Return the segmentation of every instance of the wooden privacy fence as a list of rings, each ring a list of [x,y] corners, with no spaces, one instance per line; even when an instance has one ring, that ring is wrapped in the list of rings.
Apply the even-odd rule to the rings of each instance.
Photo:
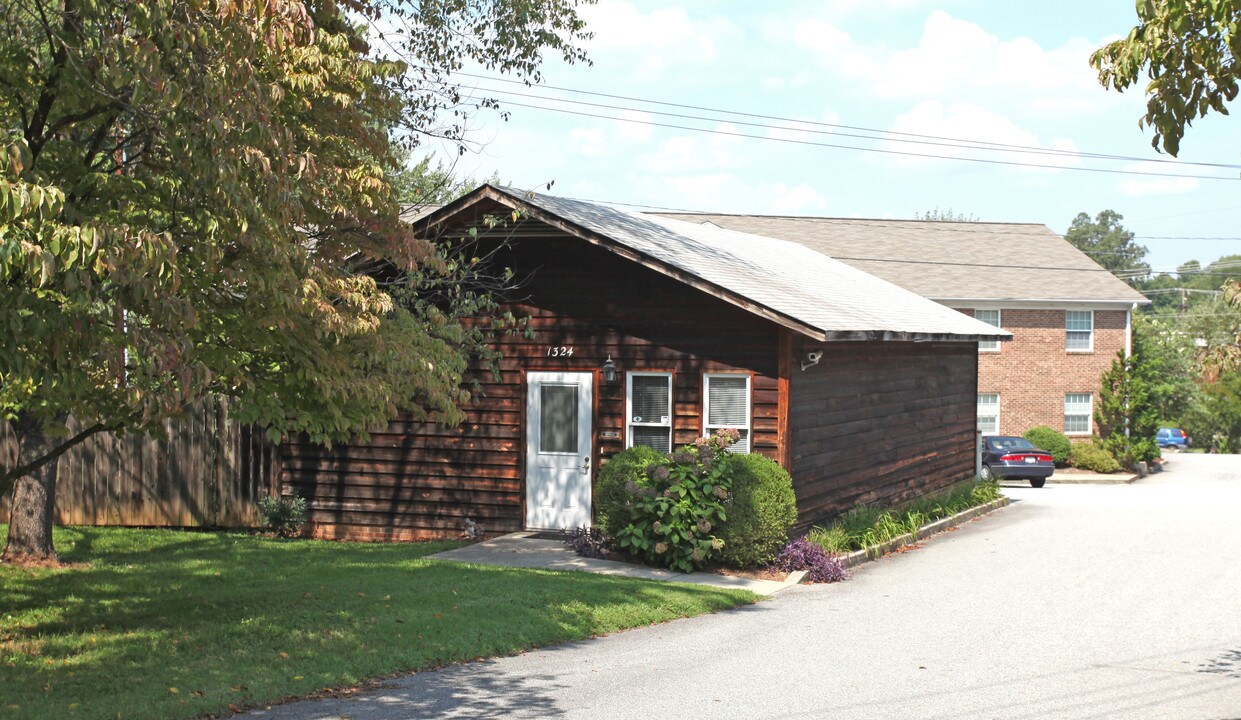
[[[110,433],[98,433],[60,456],[56,507],[58,524],[191,527],[254,527],[262,524],[257,508],[258,499],[276,491],[279,475],[279,448],[266,440],[261,430],[242,425],[229,417],[226,401],[211,398],[191,405],[181,419],[164,422],[168,440],[135,436],[118,437]],[[8,424],[0,421],[0,464],[10,467],[16,452],[16,438]],[[0,522],[8,522],[8,497],[0,498]],[[70,431],[77,432],[78,425],[71,418]]]

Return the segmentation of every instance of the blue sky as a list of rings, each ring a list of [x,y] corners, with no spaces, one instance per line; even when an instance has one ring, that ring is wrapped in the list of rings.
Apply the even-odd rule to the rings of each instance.
[[[504,182],[533,189],[554,181],[553,194],[596,200],[702,211],[909,219],[934,207],[972,215],[981,220],[1043,223],[1063,234],[1076,213],[1115,209],[1149,249],[1154,270],[1171,270],[1189,258],[1206,262],[1241,249],[1241,240],[1187,240],[1183,237],[1241,236],[1241,170],[1146,162],[1170,160],[1151,149],[1149,133],[1137,127],[1145,102],[1140,89],[1121,94],[1101,88],[1087,59],[1093,50],[1137,22],[1129,1],[1012,3],[977,0],[834,0],[803,2],[602,0],[582,13],[596,36],[587,47],[593,66],[547,62],[543,87],[530,88],[464,77],[483,96],[497,88],[538,96],[495,95],[510,114],[507,121],[488,111],[475,116],[471,138],[478,146],[456,162],[457,174],[484,177],[497,171]],[[1104,161],[1063,154],[987,153],[919,143],[872,140],[799,132],[797,127],[837,132],[853,131],[667,107],[560,91],[554,87],[916,135],[969,139],[1029,148],[1126,156],[1136,160]],[[1182,144],[1181,161],[1241,165],[1241,118],[1213,117],[1195,123]],[[1056,166],[1037,168],[915,157],[737,137],[730,133],[903,152],[972,157]],[[1220,177],[1224,180],[1083,172],[1072,167]],[[707,133],[624,122],[616,117],[704,128]],[[706,121],[655,116],[654,111],[710,116]],[[553,98],[621,106],[621,110],[555,102]],[[522,107],[517,103],[560,108],[559,112]],[[607,119],[572,115],[564,110],[605,115]]]

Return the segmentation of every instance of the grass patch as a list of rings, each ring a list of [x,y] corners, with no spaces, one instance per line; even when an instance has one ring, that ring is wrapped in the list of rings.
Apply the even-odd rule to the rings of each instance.
[[[230,533],[75,527],[57,528],[55,539],[63,561],[87,565],[53,570],[0,567],[0,718],[187,718],[353,684],[365,679],[484,657],[501,656],[536,647],[719,610],[756,600],[751,593],[591,574],[461,565],[423,559],[459,543],[373,544],[287,540]]]
[[[930,494],[916,499],[897,509],[887,509],[871,505],[855,506],[826,527],[814,527],[807,535],[808,540],[820,546],[828,553],[841,554],[880,545],[902,535],[915,532],[924,525],[992,501],[1002,496],[997,481],[980,480],[972,483],[964,483],[944,492]]]

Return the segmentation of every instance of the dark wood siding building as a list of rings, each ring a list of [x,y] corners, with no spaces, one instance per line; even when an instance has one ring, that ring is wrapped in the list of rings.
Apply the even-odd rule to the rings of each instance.
[[[616,212],[580,202],[566,208],[486,186],[421,222],[423,231],[452,235],[480,225],[483,214],[522,212],[523,218],[494,232],[498,261],[528,279],[508,309],[529,319],[535,337],[503,337],[499,378],[479,367],[482,390],[467,406],[467,421],[454,429],[400,419],[368,439],[328,449],[293,438],[282,447],[283,489],[309,499],[312,534],[323,537],[403,540],[460,533],[467,516],[489,533],[589,523],[593,472],[611,456],[634,443],[674,446],[691,442],[722,423],[743,428],[742,451],[763,453],[791,471],[804,524],[862,502],[899,499],[949,484],[972,474],[976,375],[976,339],[989,331],[971,319],[942,316],[948,330],[915,334],[877,326],[873,331],[829,333],[694,271],[694,261],[717,247],[684,240],[685,261],[678,263],[644,253],[638,232],[656,233]],[[818,363],[804,367],[808,353],[822,352]],[[676,233],[658,236],[660,243],[678,243]],[[617,371],[609,383],[604,367]]]

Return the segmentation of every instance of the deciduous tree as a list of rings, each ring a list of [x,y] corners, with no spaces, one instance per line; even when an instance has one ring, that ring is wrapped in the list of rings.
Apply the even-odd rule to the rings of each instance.
[[[415,303],[398,303],[371,278],[349,269],[360,253],[426,277],[453,276],[452,260],[402,225],[390,175],[423,133],[460,140],[469,106],[450,77],[465,61],[535,79],[545,49],[579,61],[584,30],[572,0],[151,0],[124,4],[106,0],[14,0],[0,6],[0,363],[0,420],[10,420],[20,440],[17,463],[0,473],[0,494],[14,489],[5,560],[55,560],[50,534],[58,455],[93,432],[150,432],[205,393],[231,397],[236,418],[266,427],[274,438],[295,431],[329,443],[383,424],[399,410],[449,424],[460,419],[466,351],[451,321]],[[85,429],[72,438],[64,433],[69,414]]]
[[[1089,256],[1097,263],[1131,284],[1135,284],[1149,276],[1150,267],[1144,260],[1148,250],[1134,241],[1134,234],[1121,226],[1122,215],[1111,210],[1103,210],[1092,220],[1087,213],[1079,213],[1073,220],[1065,236],[1066,240]]]
[[[1150,79],[1145,88],[1147,111],[1139,123],[1154,130],[1152,145],[1176,157],[1187,126],[1195,119],[1213,112],[1228,114],[1227,104],[1237,96],[1241,51],[1241,0],[1141,0],[1136,4],[1139,22],[1124,38],[1105,45],[1092,55],[1091,63],[1098,71],[1101,84],[1122,91],[1138,83],[1143,74]]]

